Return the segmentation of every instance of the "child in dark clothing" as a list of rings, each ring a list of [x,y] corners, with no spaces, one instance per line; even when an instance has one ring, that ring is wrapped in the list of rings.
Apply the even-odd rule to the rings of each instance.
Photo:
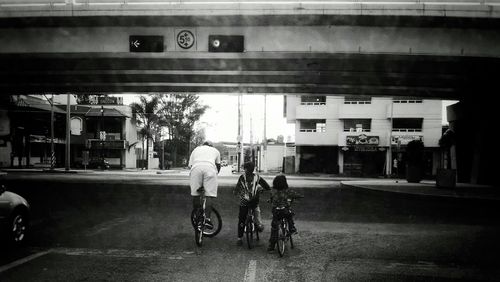
[[[242,245],[242,239],[244,231],[245,221],[248,212],[248,208],[253,207],[255,212],[255,219],[257,227],[259,231],[263,231],[263,226],[261,222],[261,219],[259,203],[259,195],[262,190],[269,190],[271,189],[268,183],[262,178],[258,174],[254,173],[255,165],[253,162],[247,162],[243,165],[245,172],[239,178],[233,193],[240,196],[240,203],[238,221],[238,236],[237,245]]]
[[[271,238],[270,236],[268,251],[273,251],[275,247],[278,237],[279,213],[277,209],[278,208],[286,207],[286,216],[288,221],[290,232],[295,233],[297,232],[294,222],[293,218],[293,214],[290,209],[290,203],[293,199],[302,198],[304,197],[292,189],[289,189],[285,175],[279,175],[274,178],[273,183],[273,188],[270,201],[272,205],[272,212],[273,216],[271,226]]]

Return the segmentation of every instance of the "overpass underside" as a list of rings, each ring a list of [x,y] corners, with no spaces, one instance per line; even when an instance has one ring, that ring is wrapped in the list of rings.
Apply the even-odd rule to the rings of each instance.
[[[168,9],[160,10],[127,10],[127,4],[102,8],[64,3],[37,10],[26,10],[4,6],[0,5],[0,94],[7,95],[38,93],[140,93],[163,92],[210,93],[320,94],[333,95],[406,96],[457,100],[469,96],[476,97],[489,95],[496,87],[497,74],[500,67],[500,23],[497,6],[481,3],[476,6],[463,5],[452,11],[473,11],[455,16],[437,15],[428,11],[440,11],[438,5],[419,14],[417,4],[409,5],[410,16],[405,16],[404,5],[382,6],[371,11],[362,5],[352,15],[326,5],[318,13],[313,2],[290,4],[289,10],[266,10],[264,3],[252,10],[231,2],[236,14],[225,14],[224,3],[211,10],[209,4],[197,3],[208,9],[204,16],[200,11]],[[241,52],[209,52],[209,36],[214,35],[241,35],[245,43]],[[130,45],[132,36],[161,36],[163,45],[160,52],[132,52]],[[178,35],[181,30],[191,31],[196,42],[190,49],[179,48]]]
[[[256,52],[226,56],[206,55],[186,57],[184,53],[171,56],[152,54],[103,53],[73,54],[69,53],[35,54],[0,54],[0,94],[56,93],[122,93],[169,92],[210,93],[255,93],[284,94],[288,93],[307,94],[391,96],[413,96],[427,98],[452,99],[460,99],[470,95],[488,95],[495,88],[500,62],[498,58],[454,56],[372,54],[332,54],[304,53]]]

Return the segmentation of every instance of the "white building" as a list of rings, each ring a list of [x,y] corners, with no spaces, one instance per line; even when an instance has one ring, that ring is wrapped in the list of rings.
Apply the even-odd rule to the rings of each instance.
[[[338,96],[286,95],[285,100],[285,113],[288,123],[295,123],[295,133],[296,155],[295,166],[296,172],[306,173],[311,172],[337,173],[351,175],[368,175],[373,176],[394,173],[404,175],[405,155],[405,146],[410,140],[419,139],[424,142],[426,162],[426,175],[434,175],[439,161],[438,146],[438,141],[442,133],[442,111],[441,100],[420,100],[409,98],[377,98],[354,96]],[[393,168],[394,158],[398,160],[398,169]],[[389,141],[392,134],[392,147],[389,149]]]

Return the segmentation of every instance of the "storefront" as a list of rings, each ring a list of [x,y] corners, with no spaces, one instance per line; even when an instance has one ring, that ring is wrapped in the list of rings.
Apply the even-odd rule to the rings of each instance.
[[[379,146],[380,141],[378,136],[368,136],[364,134],[352,135],[346,136],[346,146],[339,147],[339,154],[340,160],[339,165],[342,165],[342,170],[343,174],[353,176],[379,176],[384,174],[387,148]]]

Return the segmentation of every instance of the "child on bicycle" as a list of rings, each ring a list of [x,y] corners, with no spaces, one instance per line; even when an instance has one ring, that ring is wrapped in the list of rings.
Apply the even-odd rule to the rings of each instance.
[[[293,199],[302,198],[304,197],[292,189],[289,189],[285,175],[280,174],[275,177],[273,181],[273,189],[271,193],[270,201],[272,206],[272,212],[273,216],[271,224],[271,235],[270,237],[268,251],[273,251],[277,242],[278,238],[278,228],[280,217],[284,216],[288,219],[289,231],[293,234],[297,233],[297,232],[293,218],[293,214],[294,215],[290,209],[291,205],[290,204]],[[282,208],[283,206],[285,209],[278,210],[278,208]]]
[[[245,221],[248,212],[248,208],[253,207],[255,212],[255,219],[257,228],[261,233],[263,230],[263,226],[261,222],[261,217],[259,203],[259,196],[262,191],[271,189],[268,183],[254,171],[256,165],[252,162],[247,162],[243,164],[245,172],[240,176],[233,192],[235,195],[239,195],[240,199],[238,221],[238,234],[237,245],[240,246],[243,244],[242,239],[244,231]]]

